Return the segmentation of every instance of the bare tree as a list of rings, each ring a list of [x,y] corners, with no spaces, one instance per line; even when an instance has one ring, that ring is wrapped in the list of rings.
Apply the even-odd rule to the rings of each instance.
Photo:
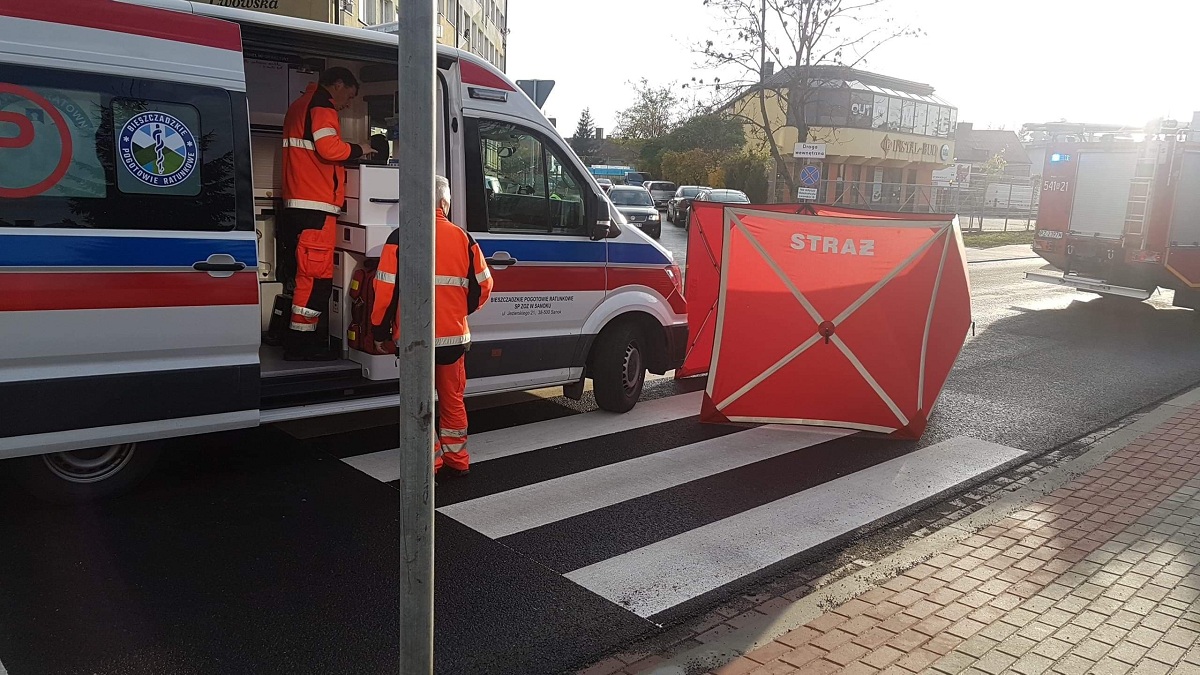
[[[628,82],[635,90],[636,100],[633,105],[619,112],[616,133],[627,138],[640,139],[654,139],[663,137],[673,129],[679,117],[681,101],[675,90],[675,85],[671,83],[660,86],[651,86],[646,78],[642,78],[638,83]]]
[[[795,193],[796,179],[787,168],[785,157],[791,157],[790,149],[780,147],[776,134],[784,127],[795,126],[801,143],[811,140],[807,113],[822,82],[813,69],[818,66],[859,66],[878,48],[896,38],[923,34],[919,30],[901,26],[885,13],[884,0],[703,0],[704,5],[718,10],[725,24],[714,37],[697,46],[702,66],[727,75],[725,80],[695,81],[695,86],[712,88],[716,106],[751,127],[761,139],[774,162],[776,172],[784,177],[791,195]],[[768,76],[768,62],[790,62],[788,67]],[[771,116],[771,105],[777,106],[781,115]]]

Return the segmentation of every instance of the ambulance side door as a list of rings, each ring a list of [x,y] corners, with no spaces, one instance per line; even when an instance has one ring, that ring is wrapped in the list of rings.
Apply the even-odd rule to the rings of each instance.
[[[135,78],[38,66],[5,64],[0,76],[0,289],[0,458],[76,449],[249,426],[259,423],[259,316],[256,243],[251,202],[248,125],[245,93],[214,86]]]
[[[605,297],[607,242],[591,240],[588,224],[596,219],[587,181],[554,136],[528,121],[499,114],[465,112],[466,225],[486,255],[495,283],[490,301],[469,319],[474,347],[467,357],[468,391],[510,389],[565,382],[581,377],[588,346],[582,336],[583,324]]]

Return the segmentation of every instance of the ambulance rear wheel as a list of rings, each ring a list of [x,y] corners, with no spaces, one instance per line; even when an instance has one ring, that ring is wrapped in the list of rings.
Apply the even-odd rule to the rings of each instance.
[[[637,325],[631,322],[623,322],[602,330],[594,349],[590,367],[596,401],[601,409],[613,412],[623,413],[632,409],[639,399],[645,382],[646,366],[646,343]]]
[[[15,480],[28,492],[39,499],[54,503],[82,502],[113,497],[128,491],[138,484],[152,469],[160,454],[161,445],[154,442],[134,442],[13,459]]]

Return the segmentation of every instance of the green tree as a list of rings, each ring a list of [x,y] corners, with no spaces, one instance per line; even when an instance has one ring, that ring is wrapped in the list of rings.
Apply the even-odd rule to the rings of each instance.
[[[668,150],[663,153],[661,164],[663,178],[681,185],[705,185],[709,183],[711,173],[718,168],[718,163],[710,152],[699,149],[693,149],[683,152]]]
[[[768,201],[768,193],[769,185],[767,173],[769,157],[764,154],[743,152],[726,158],[721,166],[724,187],[739,190],[747,194],[751,201],[755,203],[764,203]]]
[[[646,78],[642,78],[638,83],[628,82],[635,90],[635,104],[618,113],[617,134],[627,138],[646,139],[661,138],[671,131],[675,124],[682,101],[675,92],[675,85],[651,86]]]
[[[706,113],[693,116],[679,123],[664,139],[664,145],[669,149],[681,152],[693,149],[700,149],[712,152],[726,153],[739,151],[745,144],[744,126],[741,121],[729,116],[713,113]]]
[[[580,158],[589,158],[595,156],[598,151],[598,143],[595,137],[595,124],[589,108],[585,108],[580,115],[574,135],[568,140],[571,147]]]

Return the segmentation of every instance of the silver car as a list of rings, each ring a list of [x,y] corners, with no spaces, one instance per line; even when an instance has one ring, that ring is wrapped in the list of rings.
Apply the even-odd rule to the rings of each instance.
[[[661,237],[661,218],[648,191],[641,187],[633,186],[614,186],[609,194],[609,198],[620,213],[625,217],[627,221],[655,239]]]
[[[672,182],[666,181],[647,181],[642,186],[650,192],[656,208],[665,209],[669,201],[673,198],[678,186]]]

